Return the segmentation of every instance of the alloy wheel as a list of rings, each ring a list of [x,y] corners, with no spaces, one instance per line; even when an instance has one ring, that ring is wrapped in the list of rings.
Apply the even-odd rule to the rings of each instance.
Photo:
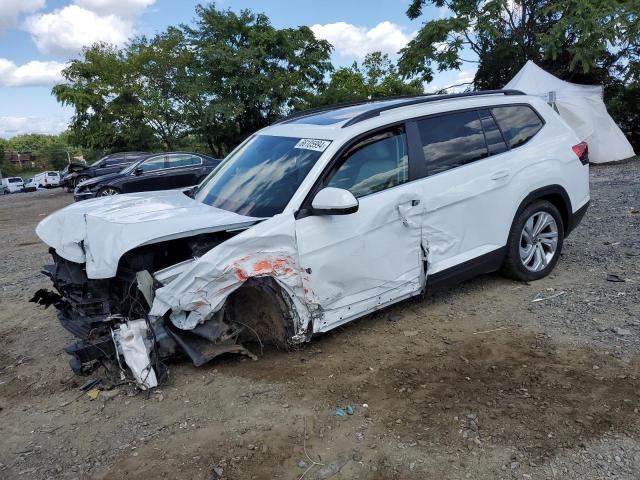
[[[545,211],[537,211],[530,216],[525,223],[520,238],[520,245],[519,249],[520,259],[524,267],[528,270],[534,272],[538,272],[544,269],[552,260],[556,253],[558,245],[558,226],[554,217],[549,213]]]
[[[119,194],[118,190],[114,189],[116,188],[107,187],[105,188],[104,188],[99,191],[97,196],[110,196]]]

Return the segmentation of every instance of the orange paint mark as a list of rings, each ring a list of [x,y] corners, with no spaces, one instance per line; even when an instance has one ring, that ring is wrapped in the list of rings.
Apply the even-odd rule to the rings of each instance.
[[[248,279],[248,275],[241,267],[237,266],[236,266],[235,270],[235,274],[236,276],[239,280],[244,282],[245,281]]]
[[[253,273],[257,275],[264,275],[270,273],[275,273],[288,275],[294,271],[289,265],[289,261],[286,259],[278,259],[274,260],[261,260],[256,262],[253,267]]]

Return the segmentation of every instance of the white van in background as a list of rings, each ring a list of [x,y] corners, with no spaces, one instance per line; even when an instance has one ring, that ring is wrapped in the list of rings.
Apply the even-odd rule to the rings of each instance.
[[[37,188],[52,188],[60,186],[60,176],[59,172],[53,171],[47,171],[34,175],[34,182]]]
[[[2,179],[2,189],[4,193],[16,193],[21,192],[24,186],[23,179],[20,177],[8,177]]]

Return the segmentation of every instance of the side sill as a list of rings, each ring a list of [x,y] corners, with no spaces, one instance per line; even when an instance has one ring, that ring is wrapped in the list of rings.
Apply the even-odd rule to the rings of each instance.
[[[427,281],[427,293],[433,289],[444,289],[452,287],[461,282],[480,275],[497,271],[501,268],[506,256],[507,248],[506,246],[487,253],[475,258],[428,276]]]

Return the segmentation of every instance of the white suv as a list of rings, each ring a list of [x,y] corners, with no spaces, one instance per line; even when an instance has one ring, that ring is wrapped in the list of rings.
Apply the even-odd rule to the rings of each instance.
[[[56,304],[62,324],[84,340],[72,347],[75,371],[87,371],[100,350],[116,357],[123,354],[121,342],[112,342],[113,332],[137,321],[153,336],[151,357],[161,358],[177,350],[184,352],[198,365],[225,351],[245,352],[238,343],[247,340],[295,343],[441,284],[500,269],[518,280],[535,280],[548,274],[556,266],[564,239],[583,217],[589,202],[587,146],[543,100],[514,91],[491,91],[451,95],[402,98],[308,111],[287,118],[252,135],[238,147],[193,191],[148,192],[80,202],[55,213],[41,222],[36,233],[51,246],[56,265],[48,268],[59,294],[39,292],[36,301]],[[99,350],[90,348],[97,342],[102,342]]]

